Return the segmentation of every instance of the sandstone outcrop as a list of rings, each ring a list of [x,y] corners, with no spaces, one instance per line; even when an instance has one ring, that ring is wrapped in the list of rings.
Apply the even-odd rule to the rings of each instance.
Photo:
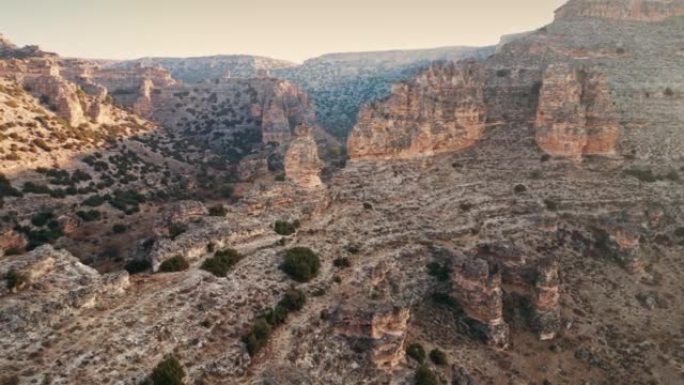
[[[123,272],[101,275],[95,270],[82,264],[67,251],[55,249],[51,246],[42,246],[26,254],[3,261],[0,265],[0,276],[5,277],[10,270],[16,272],[22,279],[19,287],[14,287],[15,293],[10,293],[3,281],[0,297],[4,297],[0,304],[0,321],[4,326],[2,332],[3,338],[14,333],[23,333],[42,326],[52,326],[61,319],[76,312],[80,309],[91,308],[97,305],[99,299],[103,297],[122,294],[129,285],[128,273]]]
[[[435,64],[409,82],[396,85],[391,96],[387,100],[374,103],[362,109],[357,124],[352,131],[348,140],[348,152],[351,159],[376,158],[410,158],[464,149],[473,145],[481,136],[484,130],[486,114],[484,95],[486,72],[482,64],[474,61],[466,61],[458,63]]]
[[[503,317],[503,296],[501,272],[496,265],[491,264],[482,259],[469,260],[462,256],[456,256],[453,261],[452,282],[453,286],[452,297],[461,305],[465,312],[474,322],[473,326],[488,344],[499,349],[505,349],[509,343],[509,327]]]
[[[558,262],[553,258],[546,257],[538,258],[532,258],[520,249],[508,245],[494,244],[488,244],[479,246],[476,253],[477,257],[487,261],[491,265],[495,265],[500,269],[502,277],[501,281],[503,292],[507,295],[518,296],[531,304],[531,309],[533,313],[528,321],[530,326],[538,335],[540,339],[545,340],[553,339],[560,330],[560,283]]]
[[[546,69],[540,93],[535,125],[536,129],[536,141],[543,150],[552,155],[579,157],[583,155],[612,155],[616,153],[616,147],[619,134],[619,127],[606,81],[603,75],[564,64],[553,64]]]
[[[322,163],[319,157],[316,143],[312,135],[310,128],[300,124],[295,131],[296,138],[289,145],[285,158],[285,170],[286,176],[298,186],[306,188],[313,188],[320,187],[322,184],[320,177],[320,173],[322,168]]]
[[[335,311],[332,322],[338,334],[348,338],[357,343],[367,345],[371,350],[371,360],[377,367],[388,369],[395,367],[404,360],[407,325],[410,315],[410,309],[380,304],[373,304],[367,309],[358,309],[340,308]]]
[[[604,19],[619,20],[641,21],[646,22],[657,22],[662,21],[668,18],[684,14],[684,1],[678,0],[571,0],[556,11],[556,19],[559,20],[581,17],[588,17]]]

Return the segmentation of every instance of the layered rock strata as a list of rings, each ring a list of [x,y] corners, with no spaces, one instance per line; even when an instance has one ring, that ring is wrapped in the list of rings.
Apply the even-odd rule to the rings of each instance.
[[[612,155],[616,153],[616,146],[619,134],[619,127],[606,81],[603,75],[566,64],[549,65],[544,74],[543,84],[540,91],[539,101],[535,123],[537,144],[546,152],[552,155],[579,157],[583,155]]]
[[[322,163],[318,155],[318,149],[309,127],[300,124],[295,131],[296,138],[291,142],[285,156],[285,170],[286,176],[298,186],[306,188],[313,188],[320,187],[322,184],[320,177],[320,173],[322,168]]]
[[[499,349],[505,349],[509,343],[509,325],[504,321],[503,312],[503,296],[501,272],[496,265],[491,264],[482,259],[470,260],[463,256],[456,256],[454,260],[451,280],[453,287],[451,295],[462,307],[468,317],[474,321],[474,327],[488,344]]]
[[[381,304],[375,304],[366,309],[348,308],[337,309],[333,317],[333,324],[338,334],[353,340],[358,343],[367,344],[371,351],[371,360],[377,367],[388,369],[395,367],[404,360],[407,325],[410,315],[409,309]]]
[[[587,17],[603,19],[649,22],[659,22],[668,18],[684,14],[684,1],[678,0],[573,0],[556,10],[556,19],[560,20],[572,18],[580,18]]]
[[[457,64],[451,63],[434,65],[409,82],[396,85],[390,97],[384,101],[373,103],[361,110],[357,124],[348,138],[348,152],[351,159],[372,158],[409,158],[463,149],[473,145],[481,136],[485,127],[485,113],[484,90],[486,78],[486,72],[482,64],[475,61],[465,61]]]

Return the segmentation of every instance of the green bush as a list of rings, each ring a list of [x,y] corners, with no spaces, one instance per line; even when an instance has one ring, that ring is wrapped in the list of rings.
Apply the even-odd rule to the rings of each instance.
[[[292,224],[286,221],[280,221],[280,220],[275,222],[274,229],[276,233],[281,235],[286,236],[290,235],[296,232],[296,227]]]
[[[174,356],[168,355],[155,367],[150,377],[153,385],[183,385],[184,383],[185,372],[182,366]]]
[[[101,205],[105,202],[105,198],[98,195],[93,195],[85,199],[82,203],[83,205],[93,207],[97,207]]]
[[[179,255],[171,258],[167,260],[163,261],[159,267],[159,272],[177,272],[186,270],[189,268],[189,264],[185,258]]]
[[[406,349],[406,354],[411,358],[422,364],[423,363],[425,359],[426,353],[423,347],[418,343],[413,343],[409,345],[408,345]]]
[[[451,271],[450,267],[446,264],[441,264],[437,262],[431,262],[426,266],[429,275],[436,278],[440,281],[446,281],[449,279]]]
[[[240,253],[233,249],[227,249],[225,250],[217,251],[212,258],[208,258],[202,263],[201,268],[213,274],[218,277],[225,277],[228,272],[232,269],[234,265],[238,263],[243,257]]]
[[[122,224],[114,224],[112,227],[112,229],[113,233],[117,234],[121,234],[125,233],[128,229],[127,226],[126,226]]]
[[[225,217],[227,213],[227,212],[226,208],[222,205],[218,204],[220,205],[216,205],[209,208],[209,216]]]
[[[242,338],[243,343],[245,343],[248,352],[250,356],[254,356],[258,351],[266,345],[269,335],[271,331],[271,325],[264,319],[260,318],[255,321],[251,328],[249,333]]]
[[[298,311],[302,309],[306,302],[306,296],[302,291],[295,289],[288,290],[283,298],[278,304],[289,312]]]
[[[54,214],[50,212],[43,212],[36,214],[31,218],[31,222],[34,226],[39,227],[45,226],[48,222],[49,221],[54,218]]]
[[[421,366],[415,371],[414,379],[415,385],[438,385],[439,382],[436,376],[430,369],[425,366]]]
[[[429,356],[432,362],[437,365],[442,366],[447,364],[447,358],[444,352],[438,349],[434,349],[430,352]]]
[[[338,268],[347,268],[351,267],[351,263],[349,259],[345,257],[340,257],[342,258],[337,258],[333,261],[333,265]]]
[[[526,192],[527,191],[527,187],[525,185],[521,184],[517,184],[514,188],[514,192],[518,194],[521,194]]]
[[[559,204],[557,201],[550,199],[545,199],[544,202],[546,208],[551,211],[557,211],[559,208]]]
[[[130,274],[136,274],[141,273],[148,270],[152,267],[151,263],[147,260],[142,260],[136,259],[130,261],[125,265],[124,269]]]
[[[296,247],[286,251],[284,261],[281,265],[280,268],[293,279],[299,282],[308,282],[317,275],[320,268],[320,259],[311,249],[303,247]]]
[[[26,276],[20,273],[13,269],[7,272],[5,276],[7,287],[9,290],[19,287],[27,281]]]
[[[84,221],[86,222],[90,222],[99,220],[101,218],[101,214],[100,212],[96,210],[92,210],[84,211],[81,210],[76,212],[76,215]]]

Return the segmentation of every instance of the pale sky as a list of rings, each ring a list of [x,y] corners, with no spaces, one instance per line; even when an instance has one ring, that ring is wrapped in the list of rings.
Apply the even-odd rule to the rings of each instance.
[[[535,29],[553,21],[553,11],[566,0],[249,0],[0,0],[0,32],[18,45],[35,44],[46,50],[70,57],[122,59],[150,56],[201,56],[219,54],[254,54],[299,62],[325,53],[438,47],[456,45],[482,46],[496,43],[501,35]]]

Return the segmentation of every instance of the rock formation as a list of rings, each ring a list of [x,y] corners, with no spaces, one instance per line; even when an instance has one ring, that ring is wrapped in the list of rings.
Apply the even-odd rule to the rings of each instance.
[[[21,277],[19,284],[12,289],[18,293],[11,294],[4,284],[0,290],[0,297],[4,297],[0,304],[0,321],[4,326],[2,332],[5,338],[13,333],[24,333],[34,328],[51,326],[60,320],[82,309],[95,307],[100,298],[124,293],[129,284],[129,278],[127,272],[120,272],[107,275],[101,275],[93,269],[82,264],[66,250],[56,250],[50,246],[43,246],[28,253],[5,262],[0,267],[0,277],[6,277],[10,270]],[[7,300],[8,295],[13,296],[12,300]]]
[[[537,144],[548,153],[554,155],[578,157],[584,155],[611,155],[616,153],[616,146],[619,133],[619,129],[606,81],[604,76],[593,72],[582,70],[566,64],[553,64],[546,69],[540,93],[539,102],[535,124]]]
[[[404,360],[407,323],[410,317],[410,309],[389,306],[380,304],[375,304],[366,310],[342,308],[336,310],[332,321],[337,333],[350,339],[355,343],[366,345],[371,349],[371,361],[379,368],[392,369]]]
[[[303,125],[296,127],[295,133],[296,137],[289,145],[285,158],[285,172],[287,177],[297,185],[306,188],[313,188],[320,187],[322,184],[320,177],[322,162],[318,156],[318,152],[315,140],[313,138],[310,128]]]
[[[509,327],[503,319],[503,297],[501,272],[496,265],[491,265],[483,259],[468,260],[462,256],[456,256],[453,261],[452,281],[453,287],[452,296],[462,307],[467,315],[474,321],[474,326],[488,344],[499,349],[505,349],[509,343]]]
[[[480,63],[473,61],[466,61],[457,64],[451,63],[436,65],[423,72],[410,82],[397,85],[394,89],[392,95],[385,101],[374,103],[362,109],[358,122],[348,138],[348,152],[351,159],[376,158],[408,158],[464,149],[474,144],[481,136],[485,127],[485,115],[484,90],[486,77],[484,67]]]
[[[604,19],[621,20],[628,20],[650,22],[657,22],[662,21],[668,18],[684,14],[684,1],[680,0],[571,0],[556,11],[556,19],[560,20],[572,18],[579,18],[588,17]]]
[[[166,237],[171,236],[175,229],[185,228],[190,222],[196,219],[207,215],[208,211],[204,205],[200,202],[187,200],[185,201],[178,201],[163,210],[155,222],[154,229],[156,235]]]

